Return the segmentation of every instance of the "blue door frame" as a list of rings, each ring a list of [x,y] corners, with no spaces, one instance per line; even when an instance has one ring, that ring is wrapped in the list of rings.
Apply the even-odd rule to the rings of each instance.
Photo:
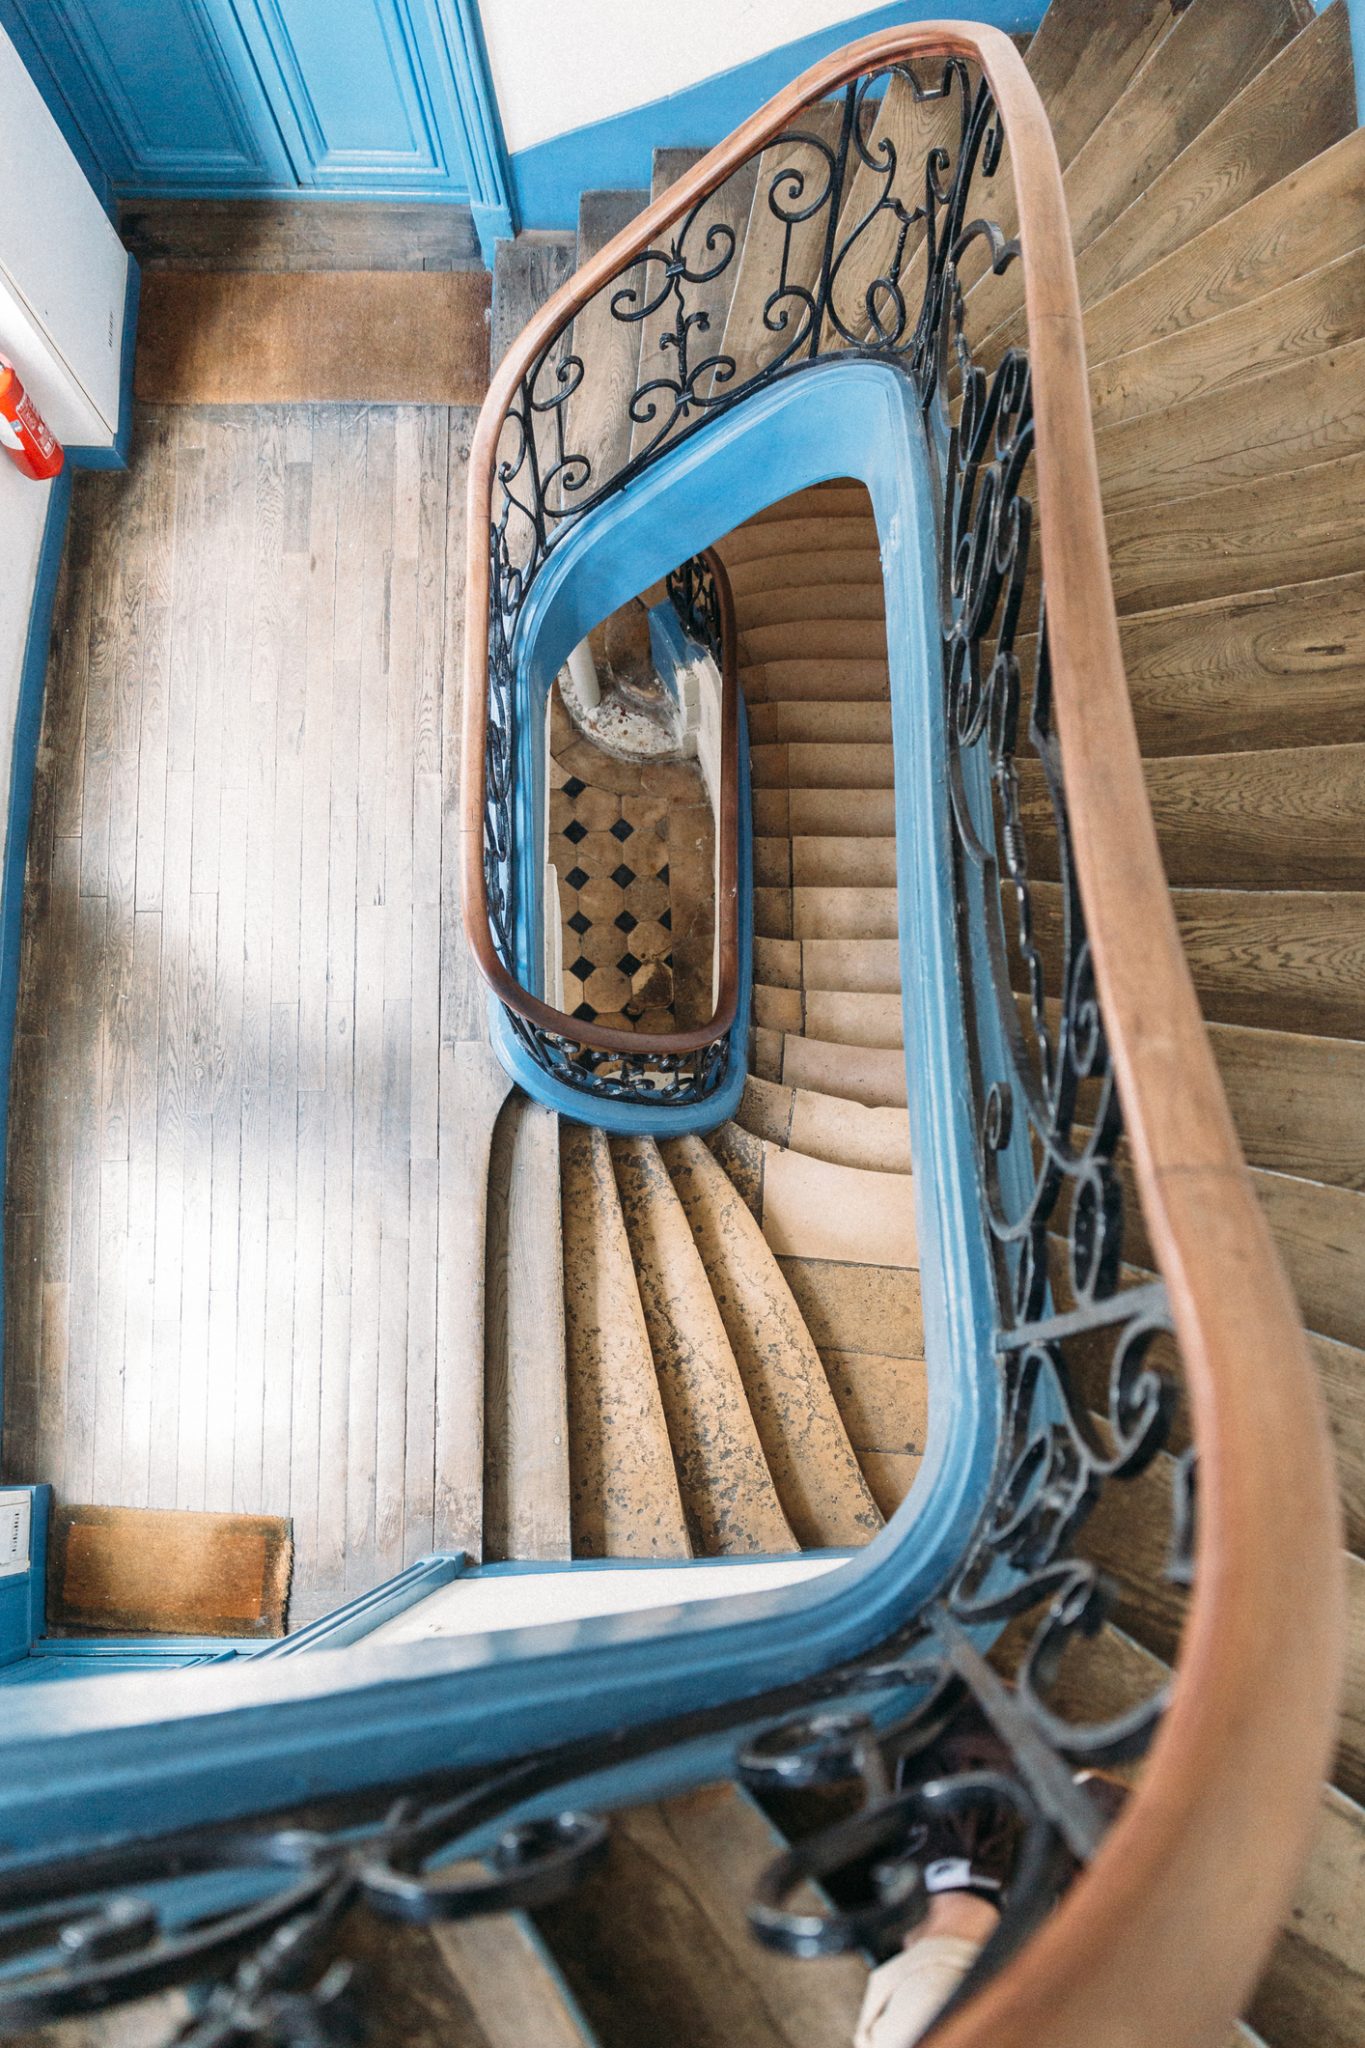
[[[487,263],[497,242],[515,232],[505,156],[475,0],[60,0],[0,0],[0,17],[101,198],[324,196],[469,204]]]

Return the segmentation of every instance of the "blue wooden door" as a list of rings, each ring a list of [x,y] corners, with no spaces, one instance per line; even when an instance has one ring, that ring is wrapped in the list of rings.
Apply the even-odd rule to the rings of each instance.
[[[333,192],[468,198],[469,180],[463,157],[458,93],[450,53],[432,0],[237,0],[241,20],[300,184]]]
[[[511,233],[504,164],[474,0],[0,0],[0,17],[86,166],[95,165],[110,193],[128,197],[300,193],[470,202],[487,255],[495,235]]]
[[[296,183],[293,165],[254,67],[231,0],[3,0],[0,17],[87,168],[93,159],[110,190],[135,194],[221,193],[288,188]]]

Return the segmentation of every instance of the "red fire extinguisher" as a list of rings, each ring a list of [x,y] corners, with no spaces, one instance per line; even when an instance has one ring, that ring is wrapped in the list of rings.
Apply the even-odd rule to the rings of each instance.
[[[0,355],[0,443],[23,474],[35,480],[45,480],[56,476],[64,464],[64,450],[28,395],[9,360]]]

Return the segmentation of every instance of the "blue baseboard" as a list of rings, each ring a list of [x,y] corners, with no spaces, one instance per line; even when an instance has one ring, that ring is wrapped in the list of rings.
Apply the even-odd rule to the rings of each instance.
[[[808,66],[859,37],[918,19],[941,19],[945,11],[921,0],[893,0],[798,39],[676,93],[565,133],[511,155],[509,168],[516,212],[523,228],[575,229],[580,196],[586,190],[648,188],[651,178],[653,150],[662,147],[711,147]],[[970,16],[1016,34],[1035,29],[1044,10],[1041,0],[975,0]]]

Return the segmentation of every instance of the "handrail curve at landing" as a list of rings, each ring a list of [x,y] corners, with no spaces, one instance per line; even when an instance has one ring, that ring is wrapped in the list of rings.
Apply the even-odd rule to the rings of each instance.
[[[835,185],[815,284],[793,285],[784,262],[765,316],[786,373],[839,350],[912,364],[953,430],[944,589],[958,616],[945,650],[956,723],[958,855],[1017,900],[1024,988],[1042,1036],[1047,944],[1033,933],[1022,864],[981,854],[967,754],[983,748],[979,785],[1016,825],[1012,740],[990,726],[992,704],[1014,704],[1020,661],[1014,642],[1029,595],[1028,524],[1038,532],[1035,740],[1050,770],[1064,835],[1063,1042],[1039,1055],[1038,1072],[1110,1090],[1086,1125],[1109,1128],[1099,1153],[1080,1154],[1070,1105],[1038,1131],[1052,1180],[1074,1184],[1069,1236],[1078,1295],[1113,1308],[1113,1275],[1098,1283],[1120,1124],[1184,1369],[1199,1465],[1192,1583],[1172,1690],[1136,1791],[1058,1906],[934,2031],[942,2048],[1128,2048],[1137,2042],[1221,2048],[1281,1922],[1305,1854],[1332,1741],[1342,1658],[1342,1566],[1334,1474],[1318,1385],[1292,1297],[1246,1171],[1185,960],[1159,854],[1123,669],[1090,412],[1082,320],[1062,177],[1047,117],[1019,53],[1000,31],[948,20],[895,28],[854,43],[806,72],[687,173],[579,271],[535,316],[495,373],[471,452],[462,833],[465,916],[475,959],[500,1000],[527,1007],[491,934],[489,834],[490,678],[521,596],[576,508],[601,502],[561,438],[553,490],[516,499],[529,538],[509,548],[507,497],[519,491],[526,450],[507,456],[509,420],[526,443],[547,374],[572,389],[571,324],[615,285],[615,317],[641,317],[622,280],[653,262],[702,288],[705,269],[678,252],[709,198],[771,145],[790,140],[815,104],[846,92],[842,140],[826,151]],[[970,74],[982,81],[960,131],[988,185],[1008,151],[1016,225],[1007,241],[958,208],[947,154],[929,160],[924,206],[874,195],[886,163],[866,85],[878,76],[932,103]],[[631,423],[651,444],[619,467],[613,488],[751,384],[714,361],[674,368],[668,420],[657,426],[663,376],[632,400]],[[963,339],[971,244],[997,275],[1018,262],[1028,343],[987,374]],[[836,308],[839,268],[858,236],[895,215],[901,237],[853,322]],[[1024,1090],[986,1086],[982,1160],[1000,1181]],[[912,341],[903,292],[917,223],[925,294]],[[1039,1282],[1027,1317],[1001,1347],[1023,1352],[1046,1321]],[[1015,1234],[1004,1264],[1021,1299],[1031,1291],[1027,1244]],[[1116,1362],[1120,1421],[1145,1394],[1137,1376]],[[1024,1572],[1038,1561],[999,1536],[995,1544]],[[1034,481],[1028,506],[1011,496],[1026,463]],[[788,192],[785,233],[788,253],[801,209]],[[965,630],[961,613],[978,600],[988,618]],[[680,318],[674,346],[694,344],[699,330]],[[1133,1470],[1151,1455],[1155,1432],[1128,1461]],[[847,211],[871,188],[867,219]],[[990,1224],[1004,1245],[1003,1197]]]

